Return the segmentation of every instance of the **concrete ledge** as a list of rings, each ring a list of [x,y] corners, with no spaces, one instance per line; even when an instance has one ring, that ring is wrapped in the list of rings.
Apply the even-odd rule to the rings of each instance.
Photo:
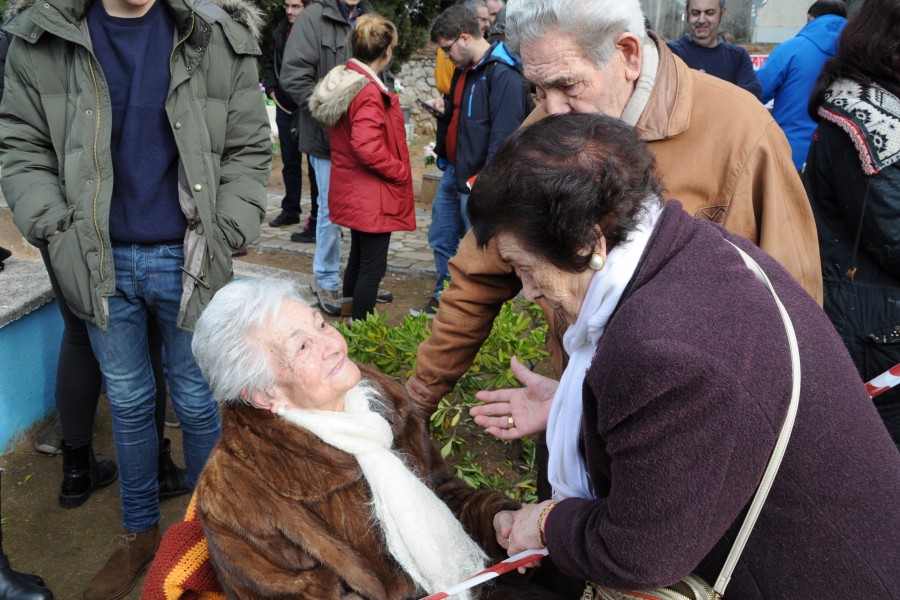
[[[54,300],[49,278],[41,261],[27,261],[12,257],[4,262],[6,268],[0,272],[0,328],[12,322]]]

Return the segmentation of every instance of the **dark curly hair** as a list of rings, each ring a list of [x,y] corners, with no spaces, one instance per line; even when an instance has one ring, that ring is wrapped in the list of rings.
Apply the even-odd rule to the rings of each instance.
[[[592,247],[598,242],[594,227],[599,224],[609,250],[624,241],[639,222],[643,207],[662,198],[662,187],[654,176],[655,160],[633,129],[616,119],[604,115],[572,113],[547,117],[514,133],[504,144],[476,180],[468,205],[468,212],[476,242],[483,248],[500,233],[510,233],[529,252],[545,259],[561,270],[577,273],[587,270]]]

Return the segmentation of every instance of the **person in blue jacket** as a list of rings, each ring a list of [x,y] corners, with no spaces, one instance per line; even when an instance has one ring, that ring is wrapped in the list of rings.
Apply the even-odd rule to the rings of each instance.
[[[776,47],[757,74],[762,87],[762,101],[767,102],[774,100],[773,117],[785,133],[792,150],[792,158],[796,169],[802,172],[811,140],[817,125],[809,115],[807,108],[811,92],[825,62],[835,55],[839,38],[846,24],[846,6],[843,0],[817,0],[808,10],[807,23],[797,35]]]

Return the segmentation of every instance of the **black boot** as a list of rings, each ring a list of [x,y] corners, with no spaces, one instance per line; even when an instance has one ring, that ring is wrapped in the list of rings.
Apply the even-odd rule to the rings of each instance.
[[[159,495],[160,500],[163,500],[176,497],[190,492],[189,478],[186,470],[177,466],[172,459],[171,454],[170,439],[164,438],[159,450],[158,461],[158,473]]]
[[[36,584],[26,579],[23,575],[13,571],[5,554],[0,554],[0,600],[52,600],[54,597],[52,592],[45,587]]]
[[[53,600],[53,593],[44,586],[43,578],[35,575],[20,573],[12,570],[8,558],[3,550],[2,537],[2,526],[0,526],[0,600]],[[0,467],[0,475],[4,470]]]
[[[114,482],[118,475],[116,463],[111,460],[105,460],[97,461],[92,450],[92,444],[77,448],[72,448],[64,440],[62,444],[63,462],[63,480],[59,497],[59,505],[64,508],[74,508],[83,504],[89,497],[92,491],[106,486]]]

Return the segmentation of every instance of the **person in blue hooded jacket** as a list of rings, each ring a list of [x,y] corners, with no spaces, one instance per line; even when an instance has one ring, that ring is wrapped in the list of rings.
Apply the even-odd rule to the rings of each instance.
[[[843,0],[817,0],[808,10],[807,23],[795,37],[777,46],[757,74],[762,87],[762,102],[774,101],[773,117],[785,133],[792,150],[792,158],[797,170],[802,172],[816,124],[808,114],[807,107],[812,90],[825,62],[835,55],[840,35],[846,25],[846,6]]]

